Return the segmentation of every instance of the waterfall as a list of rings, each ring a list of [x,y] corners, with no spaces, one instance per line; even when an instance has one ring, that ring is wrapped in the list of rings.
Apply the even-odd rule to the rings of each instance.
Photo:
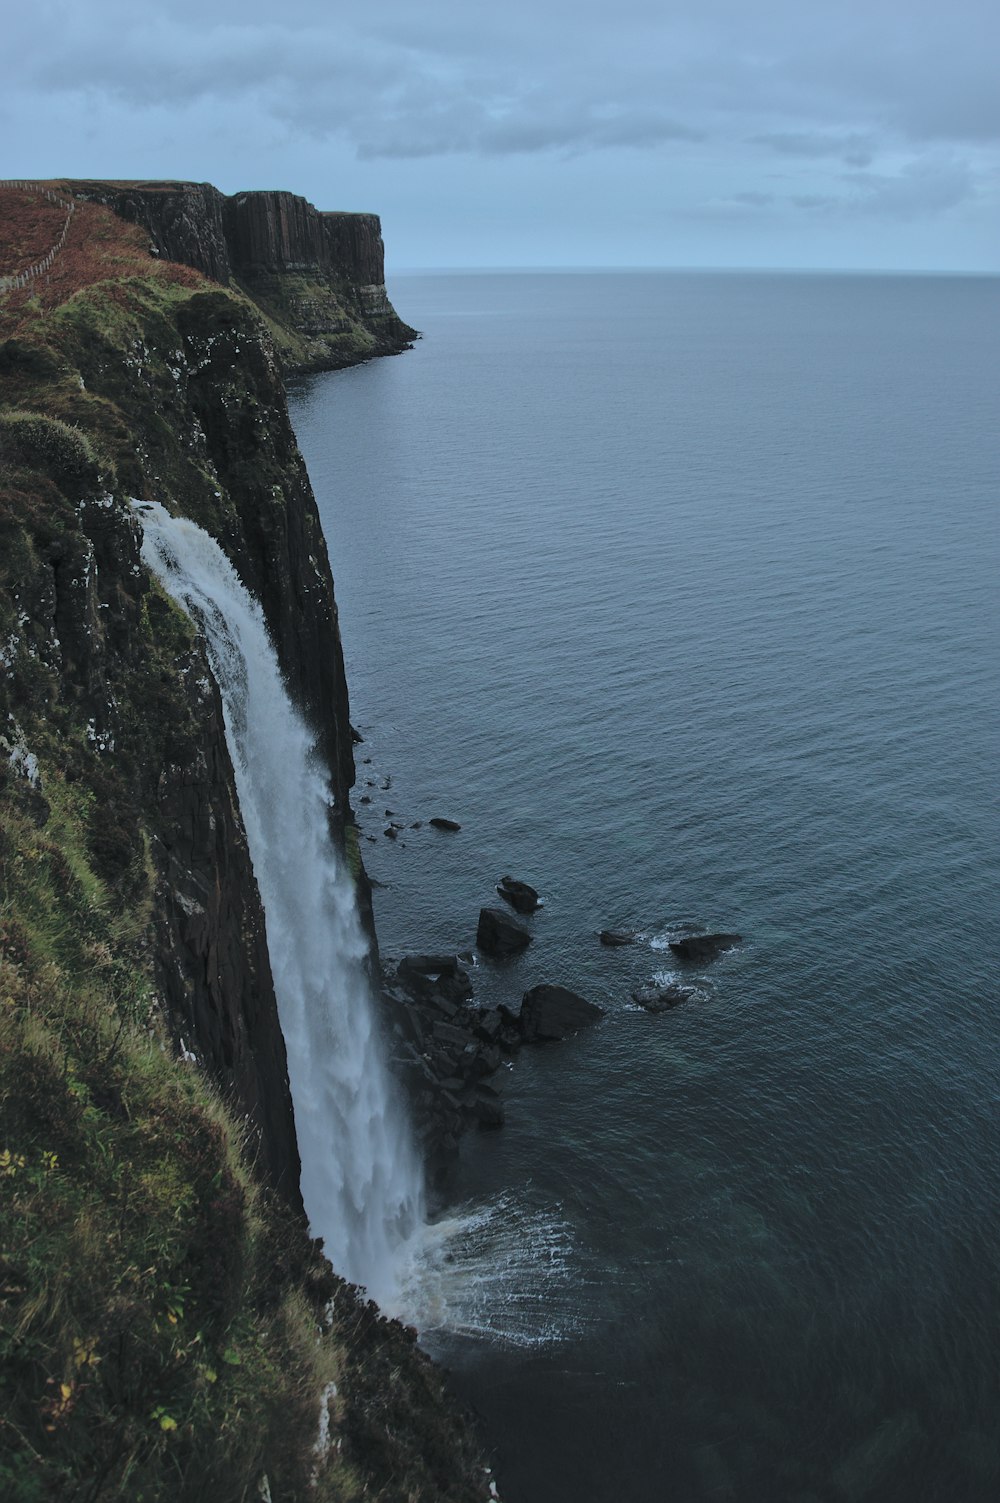
[[[389,1072],[366,969],[367,945],[357,911],[353,883],[329,837],[331,796],[308,729],[289,698],[259,604],[250,596],[217,543],[193,522],[172,516],[159,504],[135,504],[144,529],[143,559],[165,588],[200,626],[223,704],[226,733],[249,850],[263,905],[273,979],[287,1055],[306,1214],[337,1273],[366,1289],[385,1311],[417,1325],[425,1337],[434,1334],[530,1347],[560,1340],[579,1329],[579,1269],[574,1267],[572,1235],[558,1207],[535,1207],[508,1195],[458,1209],[431,1226],[425,1221],[422,1172],[396,1085]]]
[[[265,913],[266,934],[288,1066],[302,1170],[302,1196],[313,1234],[322,1237],[334,1269],[390,1309],[398,1304],[400,1278],[412,1277],[412,1241],[423,1232],[422,1171],[386,1060],[365,965],[367,946],[357,911],[353,882],[330,838],[328,816],[331,799],[310,732],[289,699],[259,605],[247,592],[219,546],[200,528],[155,504],[141,507],[144,560],[169,593],[200,625],[223,703],[227,737],[250,854]]]

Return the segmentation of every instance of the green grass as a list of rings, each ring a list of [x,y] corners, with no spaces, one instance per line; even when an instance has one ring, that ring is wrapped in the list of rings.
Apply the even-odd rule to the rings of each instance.
[[[0,865],[0,1124],[0,1370],[1,1378],[0,1497],[242,1497],[263,1471],[292,1497],[308,1491],[320,1391],[336,1370],[335,1345],[325,1333],[322,1301],[310,1303],[282,1265],[316,1252],[251,1175],[239,1129],[198,1069],[176,1058],[158,1019],[141,945],[144,913],[122,914],[85,856],[86,798],[73,790],[58,792],[45,830],[7,809]]]

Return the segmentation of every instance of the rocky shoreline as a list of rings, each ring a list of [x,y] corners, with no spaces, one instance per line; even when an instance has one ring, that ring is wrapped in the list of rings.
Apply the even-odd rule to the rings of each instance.
[[[529,920],[545,906],[538,890],[520,878],[505,874],[493,884],[500,903],[480,907],[473,948],[380,957],[381,995],[392,1065],[405,1091],[433,1196],[443,1205],[463,1134],[472,1128],[489,1132],[503,1127],[506,1117],[502,1072],[512,1067],[522,1047],[561,1041],[598,1022],[609,1009],[552,980],[512,989],[508,1000],[496,1001],[496,978],[535,942]],[[630,1002],[652,1016],[712,995],[712,985],[697,973],[742,942],[742,935],[729,932],[682,932],[664,942],[684,978],[656,973],[627,991]],[[382,834],[401,852],[406,849],[406,834],[432,828],[458,834],[462,821],[442,816],[408,819],[386,806]],[[358,804],[366,825],[376,813],[377,796],[393,788],[393,775],[377,773],[370,753],[358,760],[366,774]],[[632,947],[644,948],[649,936],[634,930],[603,928],[593,934],[609,958]],[[489,970],[492,984],[483,988],[494,1000],[487,1006],[477,999],[477,979]],[[357,830],[367,842],[381,843],[373,828]],[[356,745],[364,739],[354,731]]]

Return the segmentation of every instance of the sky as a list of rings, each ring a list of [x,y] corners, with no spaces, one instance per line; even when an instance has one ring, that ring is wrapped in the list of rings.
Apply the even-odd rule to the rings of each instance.
[[[0,176],[178,178],[213,182],[224,191],[284,187],[327,209],[369,210],[381,214],[389,268],[559,266],[770,267],[1000,272],[1000,5],[991,0],[536,0],[268,0],[36,0],[6,9],[0,69]]]

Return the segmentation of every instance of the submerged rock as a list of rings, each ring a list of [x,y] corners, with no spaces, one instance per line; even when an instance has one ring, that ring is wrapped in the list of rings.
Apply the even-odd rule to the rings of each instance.
[[[670,949],[679,959],[693,963],[707,963],[715,959],[718,955],[742,942],[742,936],[734,933],[715,933],[704,935],[696,935],[669,942]]]
[[[430,954],[418,953],[405,956],[398,962],[398,972],[402,975],[431,975],[456,974],[460,968],[457,956],[453,954]]]
[[[634,944],[636,937],[632,932],[609,930],[601,930],[599,936],[600,944],[610,947],[619,947]]]
[[[455,832],[460,830],[461,826],[459,822],[448,818],[435,816],[430,818],[429,824],[435,828],[447,831]]]
[[[671,1009],[689,1000],[697,994],[695,988],[680,986],[674,983],[664,984],[650,982],[634,989],[631,994],[633,1000],[647,1011],[658,1012]]]
[[[504,875],[496,885],[496,892],[519,913],[526,915],[533,913],[541,906],[538,892],[527,883]]]
[[[558,985],[540,984],[525,992],[519,1018],[519,1024],[525,1042],[562,1039],[597,1021],[603,1014],[603,1009],[568,989]]]
[[[504,957],[518,953],[531,943],[532,936],[524,927],[509,917],[505,911],[493,908],[483,908],[480,913],[476,941],[478,947],[483,953],[498,957]]]

